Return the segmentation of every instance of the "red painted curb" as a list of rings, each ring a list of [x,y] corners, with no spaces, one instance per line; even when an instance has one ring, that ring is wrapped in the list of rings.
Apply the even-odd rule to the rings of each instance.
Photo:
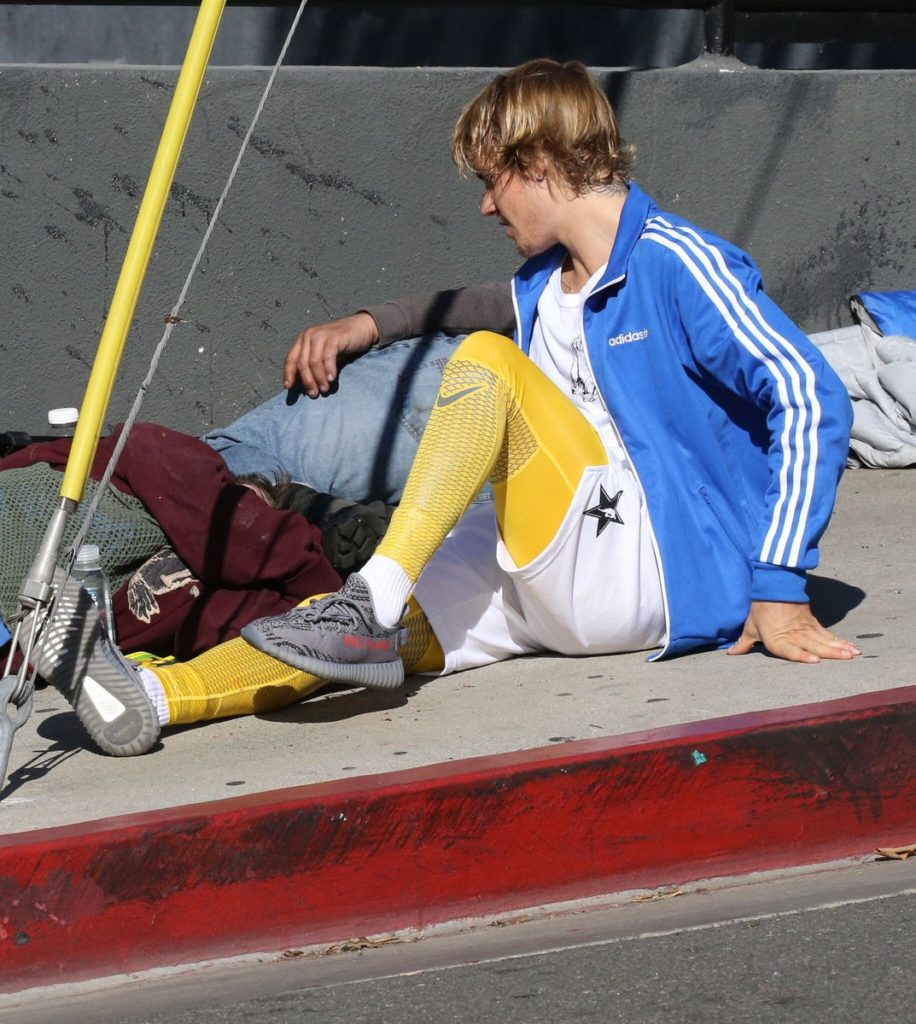
[[[866,853],[875,845],[912,842],[916,828],[916,685],[837,701],[375,776],[314,785],[10,836],[0,840],[0,974],[4,991],[268,949],[318,943],[638,887],[654,887],[706,877],[817,862]]]

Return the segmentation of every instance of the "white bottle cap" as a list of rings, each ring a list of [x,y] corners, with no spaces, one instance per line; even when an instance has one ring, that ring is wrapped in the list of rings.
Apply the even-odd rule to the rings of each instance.
[[[99,562],[100,558],[100,550],[98,545],[87,543],[81,546],[76,557],[75,564],[84,566],[94,562]]]
[[[76,424],[79,416],[79,409],[72,407],[50,409],[47,414],[49,424],[53,426],[70,426]]]

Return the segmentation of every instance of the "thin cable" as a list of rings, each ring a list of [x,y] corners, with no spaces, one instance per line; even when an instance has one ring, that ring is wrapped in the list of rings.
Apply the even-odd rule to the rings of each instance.
[[[121,433],[94,496],[88,507],[82,524],[67,554],[68,574],[76,554],[86,538],[98,507],[109,485],[118,461],[126,444],[131,430],[138,416],[147,392],[157,371],[159,363],[170,338],[194,276],[203,257],[229,190],[233,182],[296,30],[308,0],[302,0],[268,80],[248,129],[242,141],[237,155],[179,295],[166,322],[165,330],[154,352],[146,375],[139,388]]]

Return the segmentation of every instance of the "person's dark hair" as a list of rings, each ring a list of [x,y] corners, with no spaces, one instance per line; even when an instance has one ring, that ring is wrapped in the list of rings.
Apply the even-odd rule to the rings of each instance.
[[[323,548],[328,559],[343,578],[362,567],[374,551],[387,529],[393,508],[378,500],[363,504],[316,491],[307,485],[293,482],[287,474],[274,481],[261,474],[246,474],[235,477],[236,482],[254,488],[273,507],[298,513],[321,531]]]
[[[250,473],[235,476],[236,483],[256,489],[264,498],[267,503],[276,509],[301,511],[300,507],[305,499],[305,494],[314,494],[313,490],[304,485],[293,482],[288,474],[282,474],[275,481],[260,473]]]

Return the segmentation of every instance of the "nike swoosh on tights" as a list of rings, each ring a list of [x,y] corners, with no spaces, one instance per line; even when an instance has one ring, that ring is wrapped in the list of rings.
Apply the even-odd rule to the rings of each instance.
[[[438,395],[436,401],[436,408],[444,408],[465,397],[475,392],[480,390],[483,385],[479,385],[464,389],[447,396]]]

